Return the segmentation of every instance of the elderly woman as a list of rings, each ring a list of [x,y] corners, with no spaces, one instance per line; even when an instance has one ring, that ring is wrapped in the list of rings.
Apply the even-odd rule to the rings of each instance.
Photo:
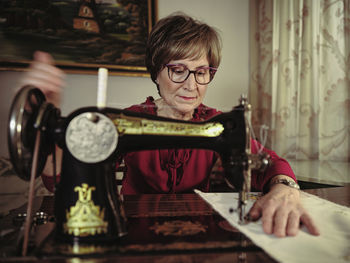
[[[153,81],[157,87],[160,97],[156,99],[149,96],[143,104],[131,106],[128,110],[177,119],[196,122],[206,120],[221,112],[202,104],[208,85],[212,81],[220,63],[221,42],[218,33],[211,27],[182,14],[174,14],[159,21],[153,28],[148,40],[146,54],[146,65]],[[123,194],[150,193],[167,193],[188,192],[194,189],[209,190],[209,175],[218,158],[216,152],[200,149],[167,149],[163,150],[152,150],[128,153],[123,156],[127,169],[121,190]],[[301,204],[299,191],[296,187],[296,178],[288,163],[269,149],[261,148],[271,156],[272,164],[264,174],[253,173],[252,178],[252,188],[266,192],[254,205],[248,214],[254,221],[261,217],[264,231],[268,234],[273,234],[279,237],[297,235],[300,223],[305,225],[311,234],[318,235],[318,231],[312,220]],[[57,105],[60,101],[61,89],[64,85],[63,79],[64,75],[62,71],[54,66],[52,57],[48,53],[36,52],[29,71],[22,80],[22,84],[31,84],[43,90],[49,101]],[[43,173],[42,177],[45,184],[52,187],[52,179]],[[252,146],[252,152],[256,153],[262,146],[254,140]],[[52,170],[46,167],[44,173]]]

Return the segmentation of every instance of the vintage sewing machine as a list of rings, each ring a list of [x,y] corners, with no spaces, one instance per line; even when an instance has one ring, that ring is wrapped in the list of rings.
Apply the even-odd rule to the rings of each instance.
[[[201,148],[213,150],[220,154],[227,183],[239,191],[238,213],[241,223],[245,223],[245,207],[250,186],[250,174],[252,169],[264,169],[268,164],[267,156],[251,154],[249,121],[250,117],[250,106],[245,98],[241,98],[240,103],[229,112],[221,114],[205,122],[193,123],[136,113],[108,107],[89,107],[77,109],[66,117],[62,117],[59,110],[47,102],[42,92],[34,87],[27,86],[19,91],[13,102],[9,120],[8,137],[11,160],[18,175],[25,180],[31,180],[40,175],[50,154],[54,154],[56,145],[63,149],[63,156],[60,183],[56,185],[54,206],[56,227],[55,238],[61,242],[74,243],[104,243],[118,242],[118,239],[127,234],[127,223],[124,213],[123,204],[116,190],[115,165],[118,154],[146,149],[173,148]],[[29,233],[32,190],[29,195],[27,231]],[[22,254],[26,254],[26,234],[24,237]]]

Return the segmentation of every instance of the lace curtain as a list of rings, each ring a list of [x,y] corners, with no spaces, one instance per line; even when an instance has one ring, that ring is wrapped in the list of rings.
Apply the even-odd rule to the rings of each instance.
[[[251,56],[250,67],[251,71],[250,80],[249,100],[252,105],[252,123],[257,135],[264,124],[269,127],[266,146],[271,148],[285,158],[302,160],[309,159],[350,161],[350,7],[350,0],[250,0],[250,24],[251,28],[250,45]]]

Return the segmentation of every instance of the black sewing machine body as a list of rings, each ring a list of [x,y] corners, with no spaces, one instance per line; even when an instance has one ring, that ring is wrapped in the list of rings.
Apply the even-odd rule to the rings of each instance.
[[[115,169],[117,157],[123,153],[148,149],[173,148],[199,148],[217,151],[222,157],[227,173],[236,175],[243,173],[243,165],[237,165],[245,159],[245,132],[244,107],[239,107],[231,112],[222,114],[205,122],[195,123],[176,121],[169,119],[110,108],[99,109],[95,107],[88,107],[77,110],[61,121],[63,127],[55,130],[59,130],[57,136],[53,130],[55,138],[62,138],[61,133],[65,134],[65,140],[57,141],[63,150],[62,171],[61,180],[56,189],[56,202],[55,206],[57,222],[62,222],[57,224],[59,236],[67,238],[78,235],[81,239],[86,241],[100,239],[112,239],[126,234],[125,221],[119,199],[116,193]],[[113,122],[128,120],[133,124],[147,120],[154,124],[156,122],[162,125],[166,124],[175,126],[188,125],[195,131],[185,131],[191,136],[185,136],[185,132],[181,135],[162,135],[159,127],[153,127],[153,132],[143,132],[139,134],[131,134],[126,131],[118,132],[118,127],[113,132],[111,126],[105,129],[111,128],[111,137],[117,137],[118,141],[114,150],[103,149],[112,153],[104,160],[90,160],[95,157],[86,157],[88,162],[73,156],[71,148],[75,146],[70,145],[69,134],[78,133],[72,136],[78,137],[81,143],[88,140],[85,136],[95,141],[99,141],[98,134],[92,134],[91,130],[95,130],[99,123],[107,120],[107,118]],[[77,197],[82,195],[82,191],[92,191],[94,207],[104,211],[104,224],[101,217],[99,224],[109,226],[81,230],[78,226],[68,230],[67,219],[73,220],[68,212],[62,214],[62,211],[74,210],[77,203]],[[216,136],[209,137],[205,136],[196,136],[196,128],[209,123],[216,123],[223,127],[223,131]],[[71,128],[72,121],[79,122],[87,121],[94,127],[88,132],[81,132],[79,127]],[[243,183],[243,178],[239,176],[229,176],[230,184],[237,185],[237,190]],[[87,149],[83,146],[80,150],[86,153]],[[98,214],[94,215],[98,222]],[[84,230],[88,233],[79,233]],[[82,189],[84,184],[87,189]],[[79,221],[79,215],[75,219]],[[87,206],[86,209],[93,210]]]
[[[214,150],[220,154],[225,173],[225,179],[241,193],[239,207],[244,206],[246,192],[250,189],[250,173],[252,162],[250,151],[249,127],[246,120],[249,115],[249,105],[244,100],[230,112],[220,114],[209,120],[196,123],[176,120],[111,108],[88,107],[79,109],[73,112],[66,117],[61,117],[58,109],[47,103],[40,90],[25,86],[17,95],[12,105],[9,123],[9,143],[10,155],[14,166],[19,176],[25,179],[29,179],[32,165],[35,135],[38,131],[42,144],[38,149],[39,153],[36,176],[40,175],[49,154],[54,153],[56,143],[63,151],[61,177],[60,183],[56,185],[55,198],[56,239],[65,242],[108,242],[113,241],[127,234],[127,224],[122,203],[118,194],[115,176],[116,158],[126,152],[148,149],[185,148],[198,148]],[[259,168],[265,162],[262,157],[258,160],[253,162],[254,169]]]

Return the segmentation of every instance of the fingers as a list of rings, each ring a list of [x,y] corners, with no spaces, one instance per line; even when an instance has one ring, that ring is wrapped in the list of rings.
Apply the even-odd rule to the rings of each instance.
[[[302,224],[303,223],[306,227],[308,230],[310,234],[318,236],[320,233],[316,225],[312,219],[309,215],[310,214],[305,213],[301,216],[300,220]]]
[[[319,235],[318,229],[310,216],[306,212],[299,201],[294,199],[284,198],[276,198],[269,196],[264,196],[257,201],[256,201],[249,212],[249,218],[254,221],[261,218],[262,225],[263,231],[267,234],[272,234],[277,237],[294,236],[298,234],[301,223],[305,225],[309,232],[313,235]]]
[[[30,67],[31,71],[29,72],[33,72],[33,76],[34,74],[38,75],[45,80],[52,78],[53,83],[55,80],[57,84],[61,84],[61,82],[65,75],[63,71],[55,66],[54,65],[54,61],[51,55],[47,53],[36,51],[34,55],[34,60],[31,64]]]
[[[265,202],[264,197],[263,198],[255,202],[249,212],[249,218],[253,221],[255,221],[261,218],[262,224],[263,229],[266,234],[272,234],[273,232],[273,227],[274,223],[273,221],[274,215],[276,208],[272,200]]]
[[[42,90],[46,97],[48,101],[52,103],[56,106],[59,106],[60,104],[62,89],[65,85],[65,80],[64,82],[65,75],[63,71],[55,66],[53,57],[49,54],[41,51],[36,51],[34,54],[34,59],[29,68],[28,72],[26,72],[20,82],[21,86],[30,85],[34,86]]]
[[[53,65],[54,65],[54,60],[52,56],[48,53],[40,51],[35,51],[33,55],[34,61],[38,61],[39,62],[48,64]]]
[[[300,214],[293,211],[289,213],[288,220],[286,228],[287,233],[285,233],[289,236],[295,236],[298,234],[300,225]]]
[[[298,233],[299,227],[299,213],[293,210],[290,210],[289,206],[280,207],[275,204],[269,206],[264,209],[261,217],[263,230],[267,234],[272,234],[277,237],[294,236]]]
[[[248,214],[249,218],[249,220],[255,221],[259,219],[261,217],[262,213],[262,209],[257,200],[253,205]]]
[[[29,71],[23,80],[27,84],[35,86],[41,89],[45,92],[46,91],[56,92],[60,92],[61,88],[64,84],[64,73],[56,67],[46,64],[38,62],[33,62]]]
[[[271,222],[273,219],[274,223],[272,226],[273,229],[272,232],[276,237],[285,237],[287,232],[287,225],[289,213],[289,210],[285,208],[280,208],[275,211],[275,215],[272,215],[271,218]]]

